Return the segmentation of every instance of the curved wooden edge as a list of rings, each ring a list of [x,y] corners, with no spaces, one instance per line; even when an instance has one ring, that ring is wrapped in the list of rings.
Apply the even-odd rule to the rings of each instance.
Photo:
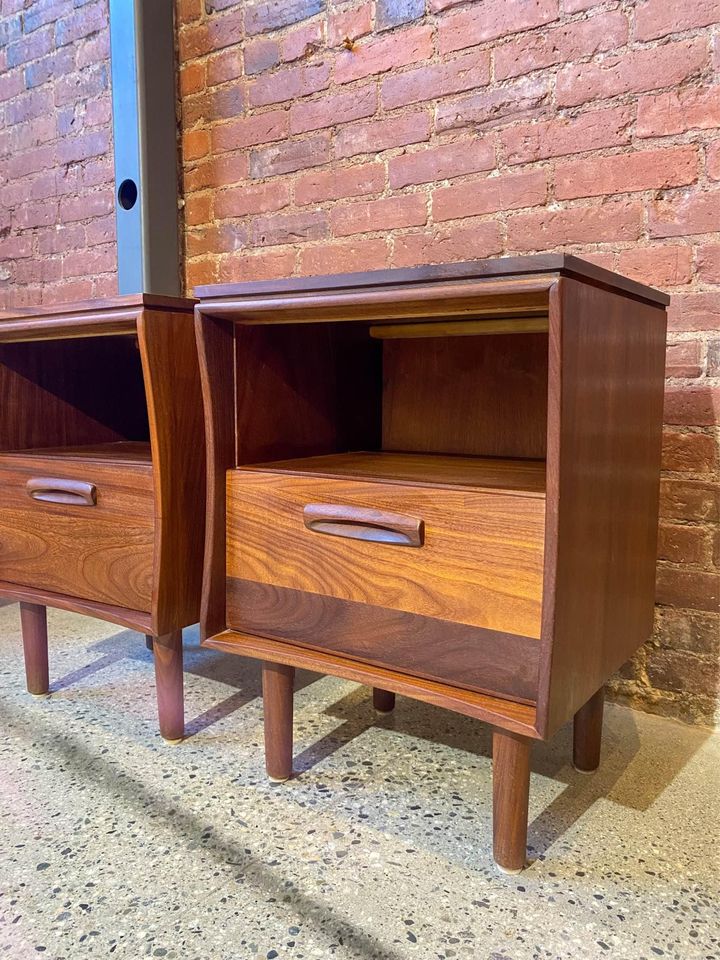
[[[499,728],[538,740],[539,734],[535,727],[535,706],[517,703],[451,686],[443,683],[419,679],[384,668],[366,665],[346,657],[299,648],[293,645],[257,636],[227,630],[202,641],[202,646],[240,655],[339,677],[417,699],[491,724]]]
[[[27,587],[0,580],[0,597],[17,602],[41,605],[70,611],[108,621],[145,634],[154,634],[151,614],[125,608]]]

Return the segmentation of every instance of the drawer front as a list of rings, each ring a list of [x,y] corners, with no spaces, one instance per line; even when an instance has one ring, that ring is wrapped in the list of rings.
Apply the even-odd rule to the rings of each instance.
[[[339,479],[301,477],[261,471],[233,471],[228,474],[227,576],[398,610],[536,638],[540,637],[545,499],[501,493]],[[391,514],[424,524],[422,547],[333,536],[309,529],[305,522],[314,505],[343,507]]]
[[[151,608],[153,576],[154,518],[152,471],[151,465],[110,465],[87,461],[72,461],[23,457],[23,466],[0,465],[0,566],[3,580],[77,597],[149,612]]]

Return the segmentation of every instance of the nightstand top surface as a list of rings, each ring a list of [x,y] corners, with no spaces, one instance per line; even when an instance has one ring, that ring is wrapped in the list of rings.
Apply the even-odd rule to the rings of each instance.
[[[127,295],[105,298],[93,298],[81,301],[42,304],[7,310],[0,310],[0,323],[10,320],[18,321],[86,314],[98,314],[145,308],[176,311],[193,311],[195,302],[192,298],[172,297],[150,294],[129,294]]]
[[[602,285],[643,299],[664,307],[671,301],[667,294],[608,270],[573,255],[552,253],[517,257],[508,257],[407,268],[391,269],[272,280],[206,285],[195,288],[194,293],[199,301],[216,301],[254,298],[263,295],[306,294],[334,291],[393,286],[409,286],[443,281],[515,278],[531,278],[535,275],[554,276],[568,276]]]

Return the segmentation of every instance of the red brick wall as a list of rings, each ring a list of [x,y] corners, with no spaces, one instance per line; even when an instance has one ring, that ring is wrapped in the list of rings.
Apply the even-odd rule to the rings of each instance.
[[[114,228],[107,1],[59,0],[0,0],[0,308],[110,294],[117,292]]]

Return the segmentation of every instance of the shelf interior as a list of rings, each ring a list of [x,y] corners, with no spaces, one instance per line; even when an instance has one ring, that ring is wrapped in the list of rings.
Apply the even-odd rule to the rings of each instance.
[[[30,458],[62,461],[82,461],[127,464],[152,464],[150,443],[142,441],[117,441],[106,443],[84,444],[55,447],[41,447],[0,452],[0,460],[26,459]]]

